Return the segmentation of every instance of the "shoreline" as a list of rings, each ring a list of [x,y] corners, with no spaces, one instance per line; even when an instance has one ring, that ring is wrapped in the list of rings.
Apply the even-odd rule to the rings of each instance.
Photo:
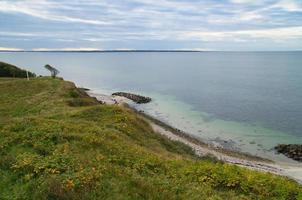
[[[132,110],[149,122],[161,127],[166,131],[169,131],[176,135],[185,139],[197,145],[210,149],[214,151],[217,151],[221,153],[235,157],[253,161],[259,161],[269,163],[274,163],[274,161],[264,158],[246,153],[233,150],[231,150],[219,147],[216,148],[211,146],[207,143],[197,138],[190,134],[173,127],[170,125],[158,119],[143,112],[141,112],[132,107],[128,105],[124,105],[128,108]]]
[[[96,93],[89,91],[85,91],[88,95],[95,98],[102,103],[105,104],[122,106],[135,112],[138,116],[142,118],[148,122],[155,132],[171,140],[180,142],[192,148],[192,149],[198,157],[211,156],[215,158],[220,161],[258,171],[266,172],[282,176],[288,177],[302,184],[302,179],[291,176],[285,168],[271,160],[257,156],[237,151],[225,149],[226,148],[215,148],[211,146],[207,143],[191,135],[169,125],[151,116],[132,107],[127,103],[132,101],[124,97],[114,96]]]

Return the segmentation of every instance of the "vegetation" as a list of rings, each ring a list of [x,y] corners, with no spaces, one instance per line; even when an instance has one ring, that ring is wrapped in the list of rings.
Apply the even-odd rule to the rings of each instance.
[[[137,114],[127,108],[99,104],[96,100],[87,96],[83,91],[76,88],[73,83],[51,78],[37,78],[30,80],[1,78],[0,84],[0,199],[110,199],[266,199],[302,199],[302,189],[300,185],[293,181],[286,178],[264,173],[257,172],[209,159],[200,159],[195,157],[191,149],[180,143],[170,141],[153,132],[150,126]]]
[[[26,78],[27,76],[27,71],[25,70],[23,70],[15,66],[4,62],[0,62],[0,77],[11,77]],[[35,77],[36,75],[34,73],[30,72],[28,72],[29,77]]]
[[[59,74],[59,70],[57,70],[57,69],[53,67],[48,64],[47,63],[44,67],[48,70],[50,71],[51,75],[51,77],[56,78],[57,74]]]

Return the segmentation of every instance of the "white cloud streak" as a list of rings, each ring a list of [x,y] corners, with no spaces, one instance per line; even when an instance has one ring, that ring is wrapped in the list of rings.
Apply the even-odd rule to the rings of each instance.
[[[69,48],[34,48],[33,51],[99,51],[103,49],[97,48],[84,47],[74,48],[76,47],[73,47]]]
[[[0,47],[0,51],[22,51],[25,50],[20,48],[6,47]]]
[[[226,41],[243,42],[251,40],[260,39],[264,39],[277,41],[295,39],[302,39],[302,25],[297,27],[289,27],[277,28],[261,29],[249,30],[227,31],[210,31],[206,30],[182,31],[174,31],[152,32],[130,32],[116,33],[111,35],[111,38],[105,38],[110,36],[101,35],[95,38],[83,38],[80,40],[91,42],[96,42],[111,41],[115,40],[118,41],[121,37],[125,40],[169,40],[184,41],[188,40],[209,41]],[[40,34],[32,33],[28,33],[0,32],[0,35],[5,36],[5,34],[9,35],[22,36],[32,36],[30,37],[40,36]],[[72,39],[67,39],[66,38],[66,42],[76,41],[76,38]],[[64,42],[65,39],[56,39]]]
[[[230,41],[235,40],[247,41],[253,39],[268,39],[277,41],[284,40],[293,39],[297,39],[302,38],[302,26],[298,27],[291,27],[281,28],[265,29],[251,30],[229,31],[223,31],[217,32],[205,31],[207,32],[201,31],[196,31],[186,32],[182,34],[179,39],[193,39],[205,41]]]
[[[302,6],[301,1],[299,4],[297,1],[293,0],[282,0],[280,1],[270,7],[273,8],[278,8],[286,11],[293,12],[302,12]]]
[[[83,23],[88,24],[101,25],[105,25],[110,23],[101,20],[87,19],[74,17],[70,17],[65,15],[52,13],[50,10],[56,8],[61,8],[59,4],[52,3],[42,0],[40,1],[18,1],[14,2],[8,1],[0,1],[0,11],[9,13],[11,12],[15,13],[19,13],[46,20],[54,21],[67,22]]]

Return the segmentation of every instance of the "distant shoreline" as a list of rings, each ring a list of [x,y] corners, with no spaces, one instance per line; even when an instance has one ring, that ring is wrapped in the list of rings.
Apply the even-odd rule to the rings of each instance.
[[[65,50],[67,51],[61,50],[48,50],[50,51],[44,50],[40,51],[28,50],[0,50],[0,52],[39,52],[56,53],[112,53],[119,52],[117,53],[124,52],[211,52],[209,51],[191,50],[92,50],[88,51],[82,50]]]
[[[295,50],[285,51],[279,50],[281,51],[276,50],[264,51],[238,51],[220,50],[0,50],[0,53],[4,52],[11,53],[9,52],[16,53],[30,53],[34,52],[41,53],[125,53],[123,52],[128,53],[126,52],[133,53],[141,53],[155,52],[164,53],[171,53],[176,52],[183,53],[200,53],[217,52],[221,52],[240,53],[261,53],[270,52],[275,53],[294,52],[302,52],[302,50]]]

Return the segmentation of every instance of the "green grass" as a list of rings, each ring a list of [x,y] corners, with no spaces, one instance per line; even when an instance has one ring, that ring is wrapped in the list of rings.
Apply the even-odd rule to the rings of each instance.
[[[256,172],[208,159],[199,159],[195,157],[191,149],[180,143],[170,141],[153,132],[150,126],[140,116],[128,109],[116,106],[102,105],[69,82],[57,79],[45,78],[36,78],[29,81],[22,79],[0,79],[0,199],[110,199],[259,199],[302,199],[302,188],[298,184],[291,180],[266,173]]]

